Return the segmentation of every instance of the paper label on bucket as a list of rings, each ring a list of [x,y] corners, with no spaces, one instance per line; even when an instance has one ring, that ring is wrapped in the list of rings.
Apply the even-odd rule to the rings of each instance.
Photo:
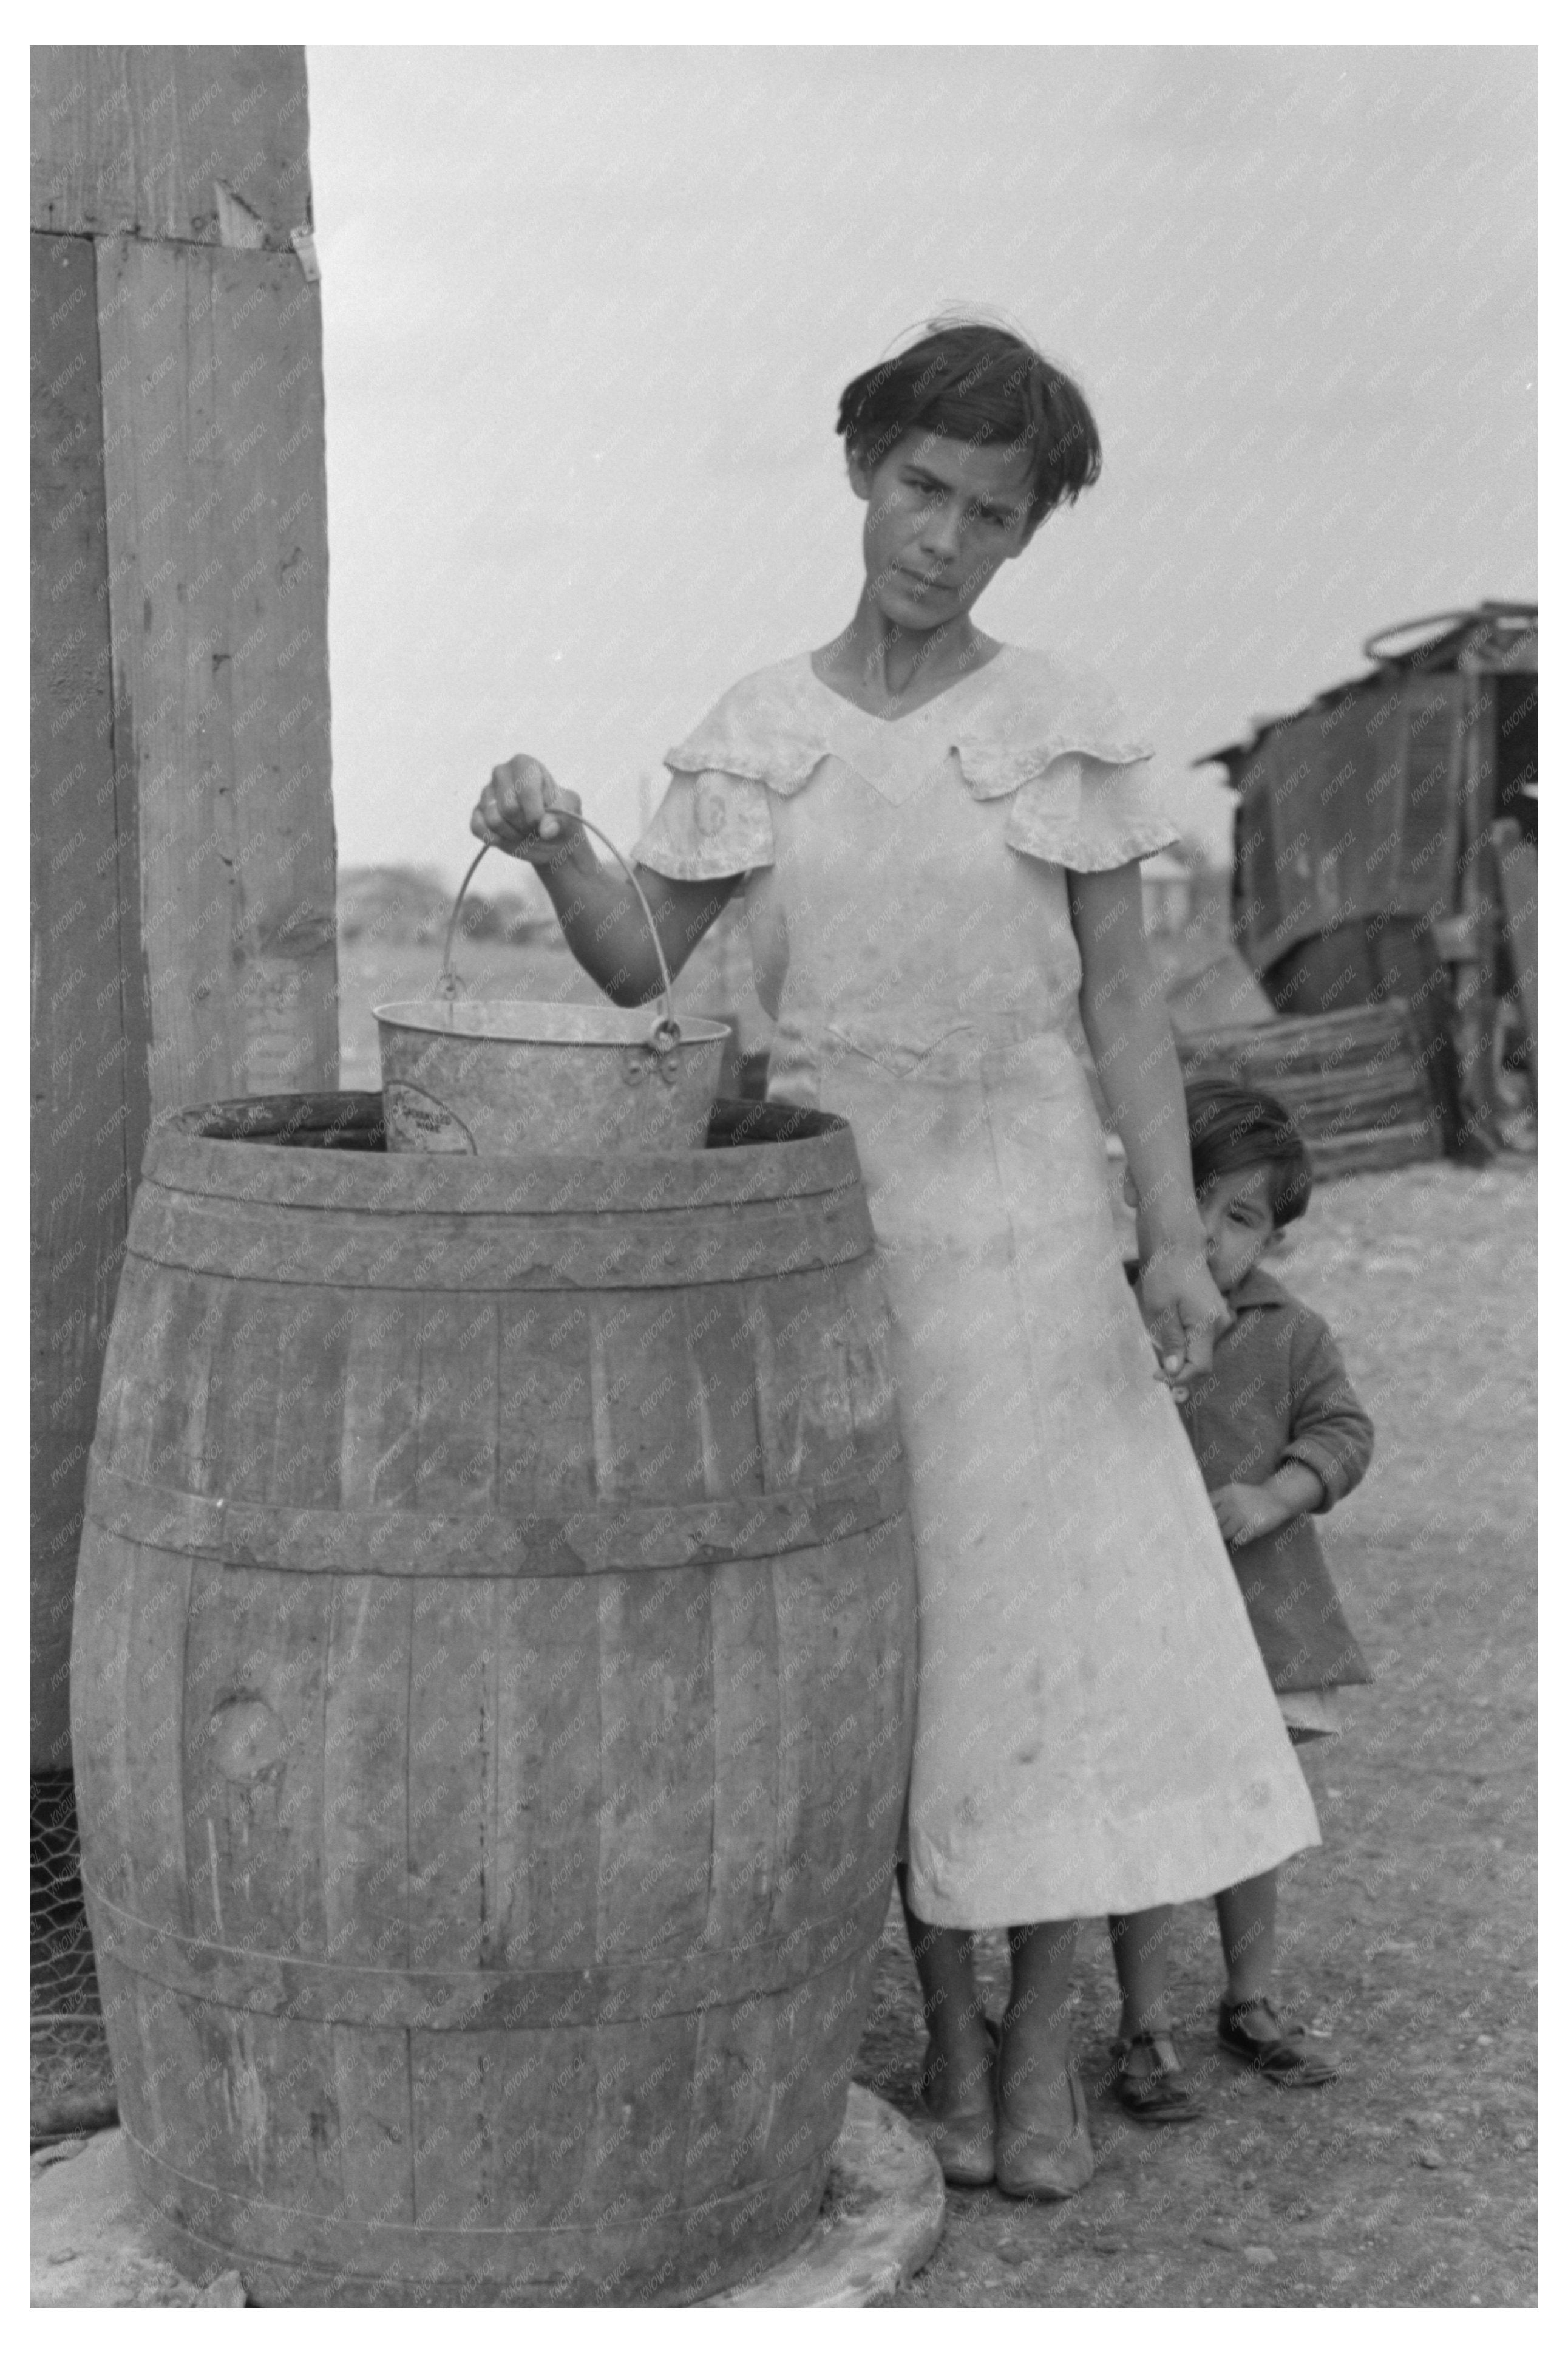
[[[454,1113],[426,1092],[405,1081],[391,1080],[384,1086],[384,1121],[389,1149],[476,1155],[477,1148],[469,1130]]]

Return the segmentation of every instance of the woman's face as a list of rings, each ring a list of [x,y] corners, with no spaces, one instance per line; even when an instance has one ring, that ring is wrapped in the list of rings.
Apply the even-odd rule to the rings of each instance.
[[[852,457],[848,470],[855,492],[867,501],[864,551],[868,588],[886,620],[906,630],[932,630],[967,614],[1002,564],[1021,553],[1029,537],[1028,494],[1031,468],[1028,452],[994,450],[918,430],[906,435],[869,471]]]

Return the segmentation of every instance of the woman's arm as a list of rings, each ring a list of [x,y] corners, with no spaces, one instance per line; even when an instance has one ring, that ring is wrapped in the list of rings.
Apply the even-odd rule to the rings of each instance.
[[[555,908],[565,939],[579,964],[615,1003],[630,1006],[647,1001],[661,990],[658,965],[641,906],[625,874],[600,865],[586,830],[571,821],[582,806],[576,794],[559,788],[541,763],[521,754],[496,769],[472,816],[471,829],[481,840],[534,866]],[[679,971],[743,878],[739,874],[700,882],[678,882],[639,866],[637,871],[672,976]]]
[[[1163,995],[1150,959],[1144,931],[1139,865],[1133,861],[1112,870],[1068,875],[1069,904],[1083,969],[1080,1013],[1115,1125],[1121,1138],[1139,1201],[1139,1239],[1144,1271],[1139,1287],[1143,1310],[1172,1380],[1210,1368],[1214,1338],[1232,1319],[1208,1271],[1205,1238],[1194,1200],[1184,1098]]]

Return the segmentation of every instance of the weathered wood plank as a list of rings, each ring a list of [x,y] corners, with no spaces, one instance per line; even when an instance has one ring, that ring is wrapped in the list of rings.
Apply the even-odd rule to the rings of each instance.
[[[119,807],[114,746],[96,277],[89,241],[34,237],[31,243],[31,934],[30,1377],[33,1467],[30,1557],[34,1770],[68,1762],[70,1606],[89,1446],[133,1178],[147,1126],[133,844],[134,810]]]
[[[341,1504],[345,1402],[353,1321],[344,1312],[342,1299],[329,1289],[306,1290],[290,1287],[278,1327],[273,1452],[268,1493],[278,1506],[336,1511]]]
[[[126,1580],[131,1592],[125,1655],[125,1674],[116,1729],[114,1773],[121,1796],[119,1818],[132,1829],[121,1883],[127,1905],[140,1915],[188,1933],[193,1924],[184,1831],[183,1693],[179,1675],[194,1577],[192,1564],[164,1551],[121,1544],[104,1546],[99,1556],[100,1578],[115,1574]],[[84,1880],[93,1877],[95,1828],[83,1816]]]
[[[339,1295],[339,1310],[349,1326],[340,1419],[339,1495],[344,1514],[413,1505],[417,1496],[417,1431],[418,1351],[423,1303],[417,1293],[364,1292]]]
[[[128,1894],[129,1853],[137,1832],[133,1813],[134,1793],[127,1788],[121,1766],[121,1725],[129,1681],[133,1579],[123,1574],[123,1549],[89,1520],[83,1528],[73,1630],[72,1677],[77,1723],[70,1750],[79,1817],[92,1824],[92,1872],[98,1890],[110,1901],[124,1905]]]
[[[696,1945],[707,1928],[713,1847],[713,1687],[707,1603],[710,1572],[693,1568],[601,1580],[598,1592],[602,1686],[599,1705],[602,1767],[598,1863],[599,1958],[655,1952],[667,1944]]]
[[[420,1509],[479,1514],[494,1509],[497,1480],[495,1437],[499,1398],[500,1311],[495,1300],[431,1296],[424,1300],[418,1346],[416,1483]]]
[[[682,2202],[693,2206],[754,2181],[763,2176],[774,2095],[778,2004],[755,1998],[710,2009],[700,2018],[680,2179]]]
[[[770,1934],[785,1934],[824,1912],[859,1904],[868,1891],[847,1877],[864,1857],[879,1850],[867,1833],[870,1798],[889,1769],[886,1748],[875,1739],[881,1714],[900,1712],[902,1683],[879,1672],[883,1654],[907,1641],[907,1630],[874,1607],[886,1582],[901,1572],[904,1559],[879,1541],[881,1530],[818,1549],[793,1553],[773,1563],[773,1580],[777,1620],[779,1751],[774,1873],[768,1923]]]
[[[289,1293],[281,1286],[213,1283],[201,1332],[207,1362],[199,1459],[182,1474],[193,1494],[207,1499],[263,1502],[269,1498],[276,1441],[278,1328],[286,1316]]]
[[[712,1656],[713,1725],[711,1859],[705,1939],[713,1946],[737,1947],[766,1927],[774,1883],[780,1768],[779,1634],[771,1564],[736,1563],[711,1578],[709,1593],[709,1635]]]
[[[606,1793],[602,1774],[600,1715],[603,1675],[597,1595],[592,1580],[564,1580],[556,1591],[536,1599],[531,1622],[534,1647],[527,1680],[537,1718],[528,1833],[527,1936],[524,1953],[516,1936],[509,1942],[515,1964],[547,1968],[590,1966],[598,1958],[601,1799]]]
[[[763,1482],[763,1456],[752,1355],[745,1324],[746,1306],[738,1288],[723,1286],[699,1297],[684,1296],[681,1301],[689,1410],[697,1430],[702,1492],[710,1496],[761,1495]]]
[[[323,1737],[323,1896],[327,1955],[335,1962],[363,1964],[389,1970],[406,1967],[409,1959],[408,1694],[412,1658],[413,1588],[405,1582],[370,1576],[335,1580],[328,1638]]]
[[[1338,1011],[1280,1018],[1268,1023],[1229,1025],[1194,1031],[1178,1042],[1182,1061],[1198,1065],[1213,1060],[1243,1061],[1252,1069],[1331,1071],[1381,1050],[1396,1050],[1408,1037],[1408,1016],[1402,1000],[1387,1000],[1376,1005],[1360,1005]]]
[[[184,1850],[195,1932],[219,1945],[314,1957],[325,1954],[323,1786],[325,1677],[331,1591],[321,1579],[230,1572],[196,1563],[184,1648]]]
[[[325,2025],[232,2010],[204,2001],[192,2005],[193,2021],[203,2048],[206,2069],[215,2079],[225,2128],[212,2137],[204,2153],[203,2173],[217,2190],[322,2221],[342,2215],[346,2197],[335,2096],[334,2030]]]
[[[689,1294],[680,1291],[604,1292],[590,1305],[589,1360],[595,1437],[595,1483],[600,1498],[642,1503],[662,1498],[691,1500],[705,1495],[702,1428],[692,1409],[692,1369],[687,1354],[685,1309]]]
[[[589,1369],[589,1303],[571,1295],[546,1293],[500,1303],[496,1490],[500,1512],[535,1514],[584,1510],[595,1503],[594,1421]]]
[[[464,2036],[458,2049],[417,2032],[414,2037],[418,2218],[428,2227],[510,2229],[550,2227],[580,2211],[592,2176],[584,2087],[594,2080],[595,2034],[577,2029],[549,2035],[475,2032]]]
[[[1463,700],[1458,681],[1451,677],[1408,681],[1401,691],[1398,721],[1401,756],[1396,792],[1391,796],[1397,821],[1393,862],[1384,880],[1382,902],[1412,916],[1426,916],[1451,902],[1458,844]]]
[[[126,1971],[109,1959],[104,1969],[106,2010],[112,2000],[114,2023],[110,2029],[123,2080],[117,2083],[121,2122],[129,2136],[174,2166],[188,2165],[188,2151],[206,2147],[226,2129],[218,2068],[211,2063],[199,2030],[200,2006],[187,1996],[150,1978]]]
[[[422,1579],[414,1590],[410,1676],[406,1691],[408,1782],[408,1889],[411,1957],[417,1967],[476,1969],[494,1938],[487,1936],[496,1899],[489,1841],[495,1810],[498,1662],[493,1635],[494,1589],[490,1580]]]
[[[287,248],[292,229],[310,224],[305,52],[300,46],[39,46],[31,50],[32,219],[35,229],[77,234],[116,234],[251,248]]]
[[[1310,1146],[1315,1174],[1321,1180],[1415,1164],[1442,1156],[1442,1145],[1431,1120],[1417,1124],[1399,1123],[1379,1129],[1368,1129],[1338,1138],[1312,1142]]]
[[[547,1616],[553,1596],[541,1593],[531,1580],[510,1579],[500,1584],[494,1601],[497,1651],[495,1770],[489,1837],[495,1893],[487,1931],[484,1965],[494,1971],[522,1968],[545,1940],[537,1939],[533,1910],[533,1856],[547,1834],[541,1816],[543,1737],[536,1677],[541,1656],[533,1630]]]
[[[339,2120],[339,2141],[343,2212],[359,2221],[409,2225],[415,2221],[412,2093],[409,2035],[397,2030],[379,2032],[337,2029],[332,2031],[333,2095]]]
[[[1496,823],[1490,830],[1504,913],[1506,948],[1525,1017],[1531,1087],[1539,1102],[1537,1057],[1539,1034],[1538,972],[1539,889],[1536,843],[1524,840],[1519,820],[1508,818]]]
[[[151,1094],[154,1113],[195,1099],[336,1083],[336,990],[325,616],[326,550],[320,298],[292,257],[104,237],[97,245],[112,647],[117,697],[134,721],[144,949],[152,1022]]]
[[[783,1273],[744,1286],[752,1342],[759,1422],[764,1451],[764,1484],[769,1491],[841,1478],[853,1461],[855,1437],[847,1327],[839,1295],[815,1271],[808,1274]]]
[[[156,1485],[198,1496],[207,1494],[205,1430],[213,1363],[212,1338],[215,1320],[222,1314],[222,1287],[201,1279],[181,1279],[177,1270],[158,1306],[160,1313],[150,1345],[145,1398],[125,1419],[134,1432],[146,1416],[146,1477]]]

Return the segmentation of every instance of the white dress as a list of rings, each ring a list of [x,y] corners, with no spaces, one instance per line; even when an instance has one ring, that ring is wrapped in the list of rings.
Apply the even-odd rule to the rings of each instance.
[[[889,1295],[918,1556],[920,1694],[906,1833],[911,1905],[933,1925],[983,1927],[1119,1911],[1207,1894],[1319,1841],[1317,1822],[1200,1477],[1121,1268],[1111,1220],[1101,1128],[1068,1033],[1082,976],[1063,871],[1114,868],[1167,844],[1175,833],[1150,804],[1137,745],[1100,681],[1048,656],[1007,648],[933,701],[892,722],[869,716],[823,685],[804,655],[742,681],[668,759],[672,783],[636,856],[676,881],[744,874],[759,996],[776,1018],[769,1095],[841,1112],[852,1122]]]

